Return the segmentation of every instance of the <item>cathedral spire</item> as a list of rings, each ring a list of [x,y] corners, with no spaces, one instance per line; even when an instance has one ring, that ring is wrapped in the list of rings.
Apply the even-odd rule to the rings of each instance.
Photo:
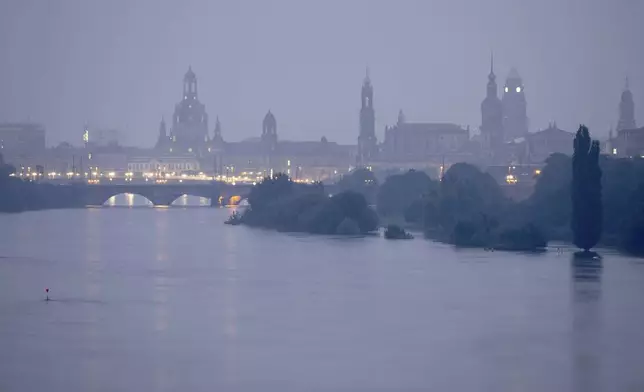
[[[495,78],[494,67],[494,55],[493,51],[491,51],[490,60],[490,71],[489,78]]]
[[[163,115],[159,126],[159,132],[156,146],[158,147],[156,148],[164,148],[168,142],[168,138],[166,125]]]
[[[220,121],[218,116],[216,116],[216,120],[214,132],[214,137],[216,138],[220,138],[221,136],[221,126]]]
[[[498,93],[497,91],[496,76],[494,72],[494,56],[492,51],[491,50],[490,57],[490,72],[488,76],[487,93],[487,97],[492,98],[496,98]]]

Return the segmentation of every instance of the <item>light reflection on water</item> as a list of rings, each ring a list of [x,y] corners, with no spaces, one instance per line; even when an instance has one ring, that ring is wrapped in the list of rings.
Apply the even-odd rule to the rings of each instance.
[[[146,206],[150,207],[153,206],[152,202],[143,196],[129,193],[125,193],[123,194],[119,194],[111,197],[105,202],[105,206],[114,207],[139,207]],[[209,198],[187,195],[184,194],[175,200],[172,204],[173,206],[192,207],[199,206],[204,207],[210,206],[211,202]]]
[[[462,250],[420,239],[396,243],[379,238],[344,239],[279,233],[221,224],[232,210],[215,208],[101,208],[49,211],[0,216],[0,369],[0,390],[95,391],[134,390],[317,391],[484,390],[558,391],[643,390],[641,342],[644,336],[644,263],[606,250],[600,267],[572,263],[570,250],[534,255]],[[53,301],[43,302],[43,287],[50,287]]]

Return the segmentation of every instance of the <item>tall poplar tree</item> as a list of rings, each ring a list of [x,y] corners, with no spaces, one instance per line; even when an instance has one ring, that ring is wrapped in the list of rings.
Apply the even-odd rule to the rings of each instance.
[[[598,141],[592,141],[587,126],[581,125],[578,130],[574,142],[574,150],[572,162],[572,168],[573,174],[571,187],[572,209],[571,227],[573,232],[573,244],[587,252],[598,243],[601,237],[603,218],[601,194],[601,178],[602,174],[599,164],[600,145]]]

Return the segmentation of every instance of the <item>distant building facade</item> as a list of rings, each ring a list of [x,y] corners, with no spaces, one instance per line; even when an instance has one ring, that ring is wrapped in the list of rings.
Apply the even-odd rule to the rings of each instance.
[[[470,138],[469,130],[452,123],[418,123],[406,121],[404,114],[400,111],[397,122],[394,126],[386,127],[384,141],[381,147],[381,156],[378,162],[392,164],[402,164],[407,167],[411,163],[424,165],[429,164],[440,164],[445,161],[470,160],[470,154],[465,150]]]
[[[46,152],[45,137],[45,130],[42,125],[34,123],[0,123],[0,153],[4,156],[4,161],[12,164],[17,168],[26,167],[34,167],[37,165],[43,165],[43,156]]]
[[[554,153],[560,153],[568,155],[572,155],[573,151],[573,143],[575,134],[558,128],[556,122],[549,125],[546,129],[528,134],[526,138],[526,156],[523,163],[543,163],[548,157]]]
[[[13,155],[42,153],[45,149],[45,130],[42,125],[34,123],[0,123],[0,152]]]
[[[82,138],[83,144],[86,148],[99,148],[114,147],[119,145],[119,132],[114,129],[103,129],[91,128],[87,125],[85,125],[83,132]]]
[[[127,171],[136,174],[147,173],[151,173],[155,175],[164,174],[170,174],[179,175],[187,173],[200,171],[200,164],[198,159],[194,155],[188,154],[187,155],[159,156],[137,156],[129,158],[127,162]]]
[[[208,130],[208,115],[204,105],[198,100],[198,88],[196,75],[190,67],[183,80],[183,98],[175,107],[172,124],[169,129],[163,118],[159,126],[154,156],[139,158],[131,163],[137,167],[152,167],[157,164],[162,166],[175,157],[181,157],[184,163],[177,163],[180,167],[188,164],[187,157],[192,156],[198,163],[199,171],[221,176],[237,176],[243,174],[251,176],[264,176],[281,172],[287,173],[296,178],[319,180],[327,180],[339,171],[345,172],[356,163],[356,146],[341,146],[322,137],[319,141],[283,141],[278,138],[278,122],[274,113],[269,110],[264,116],[258,137],[236,142],[225,141],[221,122],[217,116],[212,138]],[[363,88],[365,108],[370,108],[373,92]],[[369,117],[367,109],[363,126],[369,130]],[[367,151],[376,151],[375,132],[372,132],[374,145]]]
[[[278,139],[277,128],[277,119],[270,110],[265,116],[262,122],[262,131],[259,137],[253,138],[238,142],[224,142],[220,125],[216,126],[215,135],[210,148],[213,165],[217,175],[234,176],[245,173],[249,176],[264,176],[280,172],[285,173],[296,179],[308,179],[318,181],[325,181],[330,180],[340,172],[344,173],[355,163],[356,151],[355,146],[346,146],[331,142],[324,137],[317,141],[286,141]]]

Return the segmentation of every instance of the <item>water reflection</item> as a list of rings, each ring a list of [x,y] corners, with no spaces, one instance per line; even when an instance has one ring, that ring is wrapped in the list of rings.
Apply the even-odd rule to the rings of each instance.
[[[188,195],[184,194],[175,200],[172,204],[174,206],[190,207],[195,206],[210,206],[210,199],[208,198]]]
[[[237,302],[237,287],[238,279],[237,256],[237,250],[238,240],[232,231],[225,231],[223,238],[223,243],[226,248],[224,261],[225,269],[224,303],[223,326],[223,331],[226,337],[225,354],[226,363],[225,372],[226,382],[230,385],[235,385],[238,381],[237,375],[238,371],[236,366],[237,360],[237,340],[238,330],[237,321],[238,317]]]
[[[101,216],[96,209],[90,211],[86,216],[85,227],[86,234],[84,243],[86,247],[85,258],[85,298],[89,301],[99,300],[102,296],[101,277],[102,270],[101,227]],[[85,342],[90,352],[98,352],[99,348],[96,343],[100,341],[99,332],[97,326],[99,319],[98,309],[94,306],[88,306],[86,312]],[[95,356],[89,356],[85,362],[86,372],[87,391],[94,391],[100,389],[100,381],[99,364]]]
[[[156,333],[156,347],[162,347],[167,344],[171,313],[169,305],[169,281],[168,277],[171,267],[171,260],[169,254],[168,245],[170,238],[168,216],[168,210],[156,215],[155,223],[156,257],[153,273],[154,325],[154,329]],[[169,389],[170,382],[168,365],[163,352],[159,351],[156,356],[155,363],[155,389],[160,391]]]
[[[123,194],[118,194],[111,197],[104,203],[104,206],[111,207],[132,207],[153,206],[153,203],[145,197],[140,195],[129,193],[121,193]],[[211,200],[205,197],[201,197],[184,194],[172,202],[172,206],[189,207],[194,207],[198,206],[203,207],[211,205]]]
[[[602,279],[603,266],[600,258],[594,258],[590,259],[573,255],[571,262],[572,269],[571,273],[572,299],[572,340],[573,380],[574,390],[578,392],[589,392],[602,390],[601,383],[601,348]]]
[[[146,198],[142,196],[129,193],[121,193],[123,194],[118,194],[111,197],[104,203],[105,206],[114,207],[129,207],[148,206],[152,206],[152,202]]]

